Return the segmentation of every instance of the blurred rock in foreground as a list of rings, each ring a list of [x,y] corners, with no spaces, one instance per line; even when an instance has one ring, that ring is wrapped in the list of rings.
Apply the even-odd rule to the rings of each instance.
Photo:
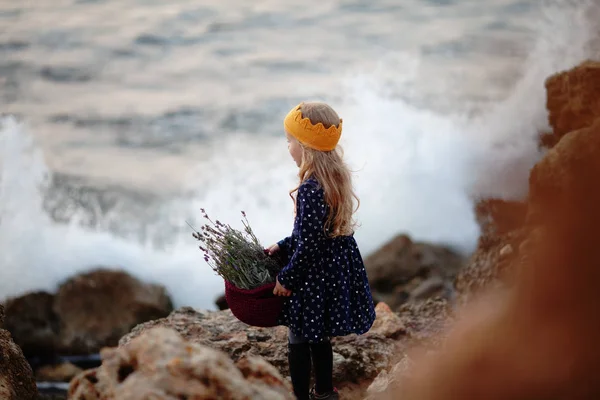
[[[87,371],[75,378],[70,384],[69,399],[77,400],[124,399],[130,400],[161,399],[240,399],[292,400],[291,387],[275,368],[260,357],[253,356],[243,357],[235,363],[223,352],[184,339],[175,330],[164,327],[154,327],[119,348],[106,349],[102,351],[103,364],[100,368]]]
[[[600,383],[596,377],[600,366],[600,315],[597,311],[600,295],[598,291],[600,257],[597,231],[600,224],[600,127],[600,103],[597,90],[600,79],[600,63],[586,62],[576,68],[551,77],[547,82],[551,122],[557,142],[530,173],[526,224],[523,228],[520,247],[503,253],[516,254],[504,275],[510,278],[505,284],[476,297],[461,311],[442,348],[434,353],[414,352],[408,369],[399,364],[395,370],[379,377],[369,390],[373,399],[446,400],[450,392],[454,398],[499,400],[504,399],[546,400],[551,399],[600,399]],[[499,262],[490,256],[490,264]]]

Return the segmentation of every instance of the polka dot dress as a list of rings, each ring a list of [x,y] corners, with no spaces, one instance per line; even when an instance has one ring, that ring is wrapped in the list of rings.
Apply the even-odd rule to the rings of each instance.
[[[323,232],[329,209],[324,199],[324,191],[315,179],[307,179],[299,188],[297,196],[297,212],[292,235],[278,243],[282,252],[287,255],[289,261],[278,276],[280,283],[286,288],[292,291],[292,295],[286,302],[280,318],[280,323],[289,327],[293,334],[304,338],[309,342],[318,342],[327,337],[342,336],[353,333],[362,334],[369,330],[375,319],[374,305],[364,264],[356,242],[353,236],[330,238]]]

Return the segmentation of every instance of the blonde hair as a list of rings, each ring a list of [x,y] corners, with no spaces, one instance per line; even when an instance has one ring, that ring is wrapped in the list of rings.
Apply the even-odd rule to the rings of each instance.
[[[331,151],[319,151],[300,144],[304,150],[298,176],[301,184],[310,177],[315,178],[323,188],[325,196],[325,200],[329,207],[329,214],[324,228],[330,237],[346,236],[353,233],[356,226],[352,216],[360,204],[360,201],[353,190],[351,172],[349,168],[343,160],[343,151],[339,146]],[[312,124],[322,123],[325,128],[339,125],[340,119],[337,113],[327,104],[318,102],[302,103],[301,110],[303,118],[309,118]],[[298,190],[300,185],[290,192],[291,197]],[[354,199],[357,203],[354,208]]]

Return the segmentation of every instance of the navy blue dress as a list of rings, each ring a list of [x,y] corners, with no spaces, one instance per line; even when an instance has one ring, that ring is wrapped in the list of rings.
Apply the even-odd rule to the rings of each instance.
[[[346,236],[331,238],[325,234],[324,227],[329,210],[324,197],[324,191],[315,179],[308,179],[301,184],[297,193],[297,211],[292,235],[278,243],[282,252],[287,256],[288,263],[278,275],[279,282],[287,289],[292,291],[292,295],[285,303],[279,322],[288,327],[294,335],[304,338],[310,343],[319,342],[328,337],[349,335],[353,333],[362,334],[370,329],[375,319],[374,305],[364,264],[356,242],[353,236]]]

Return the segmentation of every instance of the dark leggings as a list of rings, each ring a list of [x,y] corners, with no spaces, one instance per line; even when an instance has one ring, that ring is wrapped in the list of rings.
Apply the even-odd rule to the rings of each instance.
[[[324,339],[318,343],[309,343],[303,338],[297,336],[290,332],[289,337],[289,349],[288,358],[291,378],[295,396],[300,400],[309,399],[311,371],[311,355],[312,357],[312,366],[315,372],[315,391],[320,394],[327,393],[333,391],[333,384],[332,380],[333,368],[333,353],[331,343],[329,338]]]

